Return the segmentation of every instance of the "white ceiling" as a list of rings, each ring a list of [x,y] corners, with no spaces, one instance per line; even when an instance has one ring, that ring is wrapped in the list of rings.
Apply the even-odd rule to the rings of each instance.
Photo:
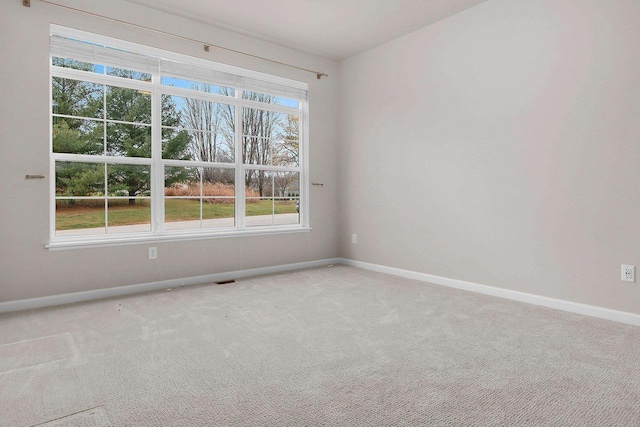
[[[338,60],[352,56],[474,6],[487,0],[126,0],[139,4],[286,46],[328,58]]]

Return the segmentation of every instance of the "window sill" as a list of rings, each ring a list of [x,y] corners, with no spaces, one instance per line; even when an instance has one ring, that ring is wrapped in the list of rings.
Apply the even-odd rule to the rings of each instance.
[[[202,232],[196,233],[182,233],[144,236],[118,236],[108,237],[102,236],[94,238],[90,240],[60,240],[51,242],[45,245],[45,248],[53,251],[64,250],[117,246],[136,244],[172,242],[215,239],[225,238],[276,235],[309,232],[313,229],[306,227],[297,226],[295,227],[261,228],[240,230],[224,231],[219,231],[207,233]]]

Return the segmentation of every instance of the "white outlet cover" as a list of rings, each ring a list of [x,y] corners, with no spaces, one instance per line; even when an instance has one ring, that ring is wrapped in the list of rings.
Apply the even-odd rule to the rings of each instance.
[[[635,282],[635,266],[631,265],[622,265],[621,268],[621,280],[627,282],[631,282],[631,283]]]

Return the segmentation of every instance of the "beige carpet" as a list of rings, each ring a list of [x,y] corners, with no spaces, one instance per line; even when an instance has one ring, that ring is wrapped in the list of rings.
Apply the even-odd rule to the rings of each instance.
[[[640,426],[640,328],[341,266],[241,280],[238,284],[202,286],[0,316],[0,426],[308,426],[568,426]]]

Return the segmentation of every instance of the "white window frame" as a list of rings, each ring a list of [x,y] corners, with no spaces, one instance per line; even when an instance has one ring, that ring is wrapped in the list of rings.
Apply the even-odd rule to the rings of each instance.
[[[310,231],[309,220],[309,158],[308,154],[309,110],[306,95],[309,84],[219,63],[51,24],[51,35],[74,39],[149,56],[153,59],[172,61],[180,66],[191,66],[234,78],[240,83],[245,82],[248,86],[230,85],[228,81],[216,83],[223,86],[235,88],[235,98],[227,97],[217,94],[207,94],[187,89],[162,85],[160,81],[161,72],[152,72],[152,82],[130,80],[73,69],[53,66],[51,57],[56,56],[50,52],[50,66],[49,80],[59,77],[147,91],[151,91],[151,126],[152,156],[148,158],[118,157],[102,155],[86,155],[53,153],[52,120],[54,110],[51,106],[52,88],[50,83],[49,145],[50,159],[49,187],[50,199],[50,239],[46,247],[53,250],[138,243],[218,238],[225,237],[291,233]],[[151,231],[142,233],[108,234],[81,236],[56,236],[56,176],[55,163],[62,160],[70,160],[103,164],[115,163],[120,164],[147,165],[151,167]],[[216,163],[162,159],[162,121],[160,117],[162,94],[201,99],[231,105],[235,108],[235,163]],[[235,228],[168,231],[164,229],[164,166],[176,166],[226,168],[235,168]],[[242,163],[242,127],[240,121],[244,107],[273,111],[279,113],[293,113],[299,116],[299,166],[288,167],[248,164]],[[245,223],[245,194],[244,179],[247,169],[260,169],[272,171],[299,172],[299,224],[289,225],[255,226],[247,227]],[[298,98],[299,108],[263,103],[242,99],[243,89],[269,94],[268,87],[289,88],[296,93],[305,93],[304,99]],[[206,83],[216,84],[214,80]]]

